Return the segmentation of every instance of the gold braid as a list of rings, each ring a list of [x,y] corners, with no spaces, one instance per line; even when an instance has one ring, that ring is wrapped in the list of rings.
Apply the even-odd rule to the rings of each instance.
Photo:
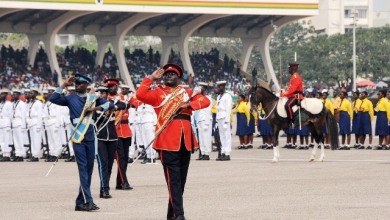
[[[184,93],[177,95],[177,94],[181,89],[181,87],[176,87],[172,93],[172,97],[164,104],[158,116],[157,123],[157,128],[158,128],[155,133],[159,133],[160,131],[165,125],[171,117],[172,115],[176,113],[177,110],[184,98]],[[177,96],[178,100],[174,100]],[[164,120],[161,122],[160,124],[160,120]]]

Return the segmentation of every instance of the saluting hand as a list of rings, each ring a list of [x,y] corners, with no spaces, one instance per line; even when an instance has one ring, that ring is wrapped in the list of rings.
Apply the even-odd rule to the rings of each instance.
[[[150,75],[150,76],[149,78],[153,80],[155,80],[159,79],[163,76],[164,70],[165,69],[160,68],[156,70]]]
[[[73,85],[73,84],[75,80],[75,76],[72,76],[68,78],[65,82],[66,86],[70,86]]]

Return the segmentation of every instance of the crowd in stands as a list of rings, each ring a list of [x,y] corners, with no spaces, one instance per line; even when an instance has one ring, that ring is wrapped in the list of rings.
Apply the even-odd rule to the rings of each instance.
[[[58,72],[51,72],[49,62],[47,55],[42,47],[38,50],[34,64],[28,64],[28,50],[24,48],[20,50],[14,50],[11,45],[7,47],[3,45],[0,52],[0,87],[11,89],[15,88],[20,89],[35,87],[42,88],[50,85],[54,86],[58,86]],[[223,60],[220,60],[220,53],[215,47],[208,52],[194,52],[190,54],[190,60],[193,67],[194,73],[189,73],[186,69],[183,75],[183,83],[192,86],[197,82],[201,81],[209,83],[211,91],[217,81],[224,80],[228,80],[227,89],[233,93],[237,94],[245,92],[251,83],[239,74],[239,65],[225,54]],[[115,54],[110,49],[105,53],[102,66],[95,65],[96,51],[90,51],[84,48],[71,48],[67,47],[63,54],[57,54],[57,58],[62,75],[66,78],[73,74],[80,73],[92,78],[97,84],[108,78],[118,78],[120,77],[117,59]],[[158,68],[161,58],[159,51],[154,52],[151,46],[146,52],[141,49],[136,49],[131,53],[129,49],[125,49],[125,60],[133,81],[134,85],[140,84],[143,78]],[[168,62],[172,62],[177,63],[183,66],[179,53],[171,50]]]

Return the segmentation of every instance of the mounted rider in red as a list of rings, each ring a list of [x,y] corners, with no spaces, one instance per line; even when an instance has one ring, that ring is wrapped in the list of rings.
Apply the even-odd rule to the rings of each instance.
[[[292,108],[293,106],[298,104],[298,101],[303,99],[303,85],[301,76],[299,75],[297,71],[299,64],[295,63],[289,63],[289,72],[291,75],[289,86],[282,94],[281,92],[281,97],[287,97],[288,101],[286,102],[285,107],[291,128],[294,128],[294,114]]]

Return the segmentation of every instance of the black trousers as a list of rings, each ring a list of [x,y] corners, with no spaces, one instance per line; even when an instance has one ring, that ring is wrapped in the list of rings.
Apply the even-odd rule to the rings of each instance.
[[[169,193],[169,197],[167,217],[175,217],[179,215],[184,215],[183,202],[183,195],[189,166],[191,157],[191,152],[187,150],[184,144],[184,138],[182,137],[180,150],[178,152],[161,150],[159,151],[160,155],[161,162],[163,166],[166,181]]]
[[[131,144],[131,137],[127,138],[118,138],[118,143],[116,151],[116,157],[118,168],[118,170],[116,182],[117,186],[125,184],[128,184],[128,181],[126,173],[127,169],[128,161],[129,155],[128,157],[129,152],[129,148]]]
[[[298,101],[295,96],[294,97],[290,97],[286,103],[285,106],[286,111],[289,119],[292,120],[293,120],[293,112],[292,107],[297,104],[298,104]]]
[[[115,152],[117,147],[118,142],[116,141],[104,141],[98,140],[98,151],[97,160],[99,169],[99,173],[101,185],[100,192],[102,192],[105,190],[110,190],[109,183],[112,171],[113,164],[115,156]]]

